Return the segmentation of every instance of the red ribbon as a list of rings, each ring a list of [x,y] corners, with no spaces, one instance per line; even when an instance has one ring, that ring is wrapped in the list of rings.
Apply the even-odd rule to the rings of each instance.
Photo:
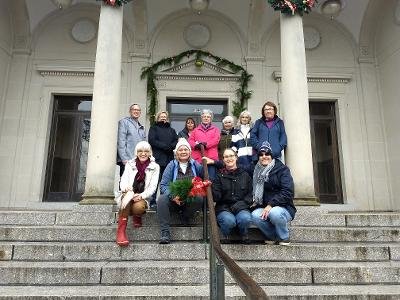
[[[202,179],[201,178],[196,176],[192,180],[192,185],[193,185],[189,193],[190,198],[191,197],[195,197],[200,196],[198,197],[203,197],[207,195],[207,187],[211,185],[211,181],[209,180],[202,181]]]

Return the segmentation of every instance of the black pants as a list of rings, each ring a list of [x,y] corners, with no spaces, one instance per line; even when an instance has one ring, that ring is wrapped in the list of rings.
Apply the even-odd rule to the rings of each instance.
[[[193,217],[196,211],[202,211],[203,203],[203,197],[196,198],[196,200],[189,204],[180,206],[170,200],[168,196],[164,195],[160,195],[157,202],[157,213],[161,232],[170,230],[171,211],[181,212],[184,219],[189,220]]]

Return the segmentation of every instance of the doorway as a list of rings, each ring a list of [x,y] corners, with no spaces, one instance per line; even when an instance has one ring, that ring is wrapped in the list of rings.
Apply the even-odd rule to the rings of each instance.
[[[311,138],[312,146],[313,162],[315,189],[317,195],[321,203],[342,204],[343,200],[341,180],[337,130],[335,109],[336,105],[335,101],[325,102],[313,101],[309,103],[310,111]]]
[[[222,120],[228,113],[228,100],[223,99],[197,98],[167,98],[167,109],[169,113],[170,117],[171,127],[175,129],[178,134],[184,127],[186,118],[191,117],[195,120],[197,126],[200,122],[200,114],[203,109],[208,109],[212,111],[214,115],[213,120],[213,124],[217,127],[221,129],[222,127]]]
[[[47,163],[44,196],[44,201],[58,202],[79,201],[83,193],[86,179],[86,168],[90,133],[92,96],[64,95],[55,95],[54,100],[48,157]]]

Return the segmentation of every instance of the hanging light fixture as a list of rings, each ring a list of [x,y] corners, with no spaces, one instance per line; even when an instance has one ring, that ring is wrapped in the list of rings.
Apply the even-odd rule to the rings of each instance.
[[[191,9],[195,11],[196,13],[200,14],[207,9],[209,4],[209,0],[189,0],[189,2]]]
[[[331,20],[336,18],[340,13],[344,6],[344,4],[343,0],[328,0],[324,2],[321,7],[321,11],[324,15],[328,16]]]
[[[74,0],[51,0],[55,6],[56,6],[60,9],[65,9],[71,6],[71,5],[73,1]]]

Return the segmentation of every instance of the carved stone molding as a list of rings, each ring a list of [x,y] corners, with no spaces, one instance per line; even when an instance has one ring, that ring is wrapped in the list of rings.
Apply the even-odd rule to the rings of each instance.
[[[189,74],[185,74],[172,73],[168,74],[157,74],[156,77],[157,80],[187,80],[206,81],[239,81],[239,77],[235,75],[205,75]]]
[[[307,80],[308,82],[321,83],[339,83],[346,84],[350,82],[352,78],[353,74],[335,73],[326,74],[320,73],[310,73],[308,74],[307,75]],[[275,71],[271,74],[276,82],[281,82],[282,78],[282,76],[281,72]]]
[[[42,77],[43,76],[54,76],[58,77],[65,76],[86,77],[93,77],[94,75],[94,69],[88,68],[80,68],[66,67],[46,66],[42,66],[36,65],[36,69]]]

